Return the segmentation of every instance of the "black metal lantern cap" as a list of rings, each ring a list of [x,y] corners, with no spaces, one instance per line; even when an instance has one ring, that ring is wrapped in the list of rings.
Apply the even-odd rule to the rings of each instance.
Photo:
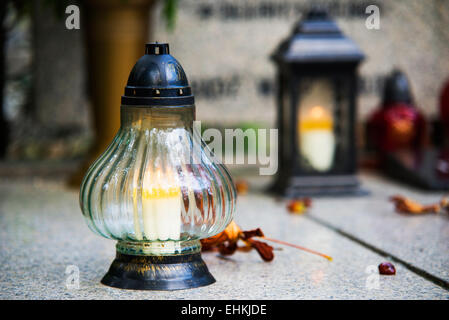
[[[278,63],[289,63],[293,62],[298,63],[323,62],[330,61],[353,62],[357,63],[364,59],[364,54],[354,42],[343,34],[335,22],[330,18],[325,10],[318,9],[314,9],[309,12],[304,20],[300,20],[295,26],[291,35],[285,40],[284,40],[273,54],[272,59]]]
[[[159,43],[155,42],[146,44],[145,53],[137,62],[130,73],[124,95],[122,97],[122,105],[150,107],[165,106],[186,106],[194,104],[194,98],[191,88],[188,83],[187,77],[180,63],[174,57],[169,54],[169,47],[168,43]]]

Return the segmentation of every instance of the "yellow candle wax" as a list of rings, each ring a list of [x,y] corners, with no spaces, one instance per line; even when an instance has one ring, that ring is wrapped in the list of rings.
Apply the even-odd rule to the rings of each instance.
[[[142,193],[142,206],[143,226],[145,237],[149,240],[180,240],[181,224],[181,195],[179,187],[170,187],[165,189],[161,188],[144,189]]]
[[[333,129],[333,123],[332,118],[327,109],[318,105],[308,109],[304,114],[303,112],[303,118],[300,118],[299,125],[299,137],[300,149],[302,156],[306,158],[310,165],[317,171],[326,171],[331,167],[335,148],[335,139]]]

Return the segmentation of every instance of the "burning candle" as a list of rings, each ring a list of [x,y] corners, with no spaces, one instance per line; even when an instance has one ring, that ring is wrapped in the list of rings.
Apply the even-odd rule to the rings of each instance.
[[[144,181],[141,197],[142,208],[143,232],[145,239],[152,241],[179,240],[181,231],[181,193],[180,188],[177,184],[171,173],[162,174],[161,170],[157,170],[155,174],[148,173]],[[143,238],[140,228],[140,224],[137,204],[139,196],[136,189],[134,189],[134,227],[137,240],[142,240]]]
[[[318,171],[326,171],[331,167],[335,148],[335,138],[333,130],[333,123],[332,118],[328,110],[320,105],[317,105],[310,108],[305,112],[299,122],[299,136],[300,150],[303,157],[308,161],[312,168]]]
[[[160,188],[155,188],[148,190],[144,189],[142,195],[143,226],[145,235],[148,240],[179,240],[180,236],[181,218],[181,204],[180,191],[179,187],[169,187],[168,189]]]

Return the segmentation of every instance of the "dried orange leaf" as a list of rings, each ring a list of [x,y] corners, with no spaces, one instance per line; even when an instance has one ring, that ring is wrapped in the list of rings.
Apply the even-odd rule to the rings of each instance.
[[[239,180],[235,182],[236,189],[238,194],[243,195],[247,194],[248,190],[249,190],[249,186],[247,182],[248,181],[243,180]]]
[[[390,199],[395,205],[396,212],[403,213],[417,214],[432,213],[436,213],[440,212],[441,208],[440,204],[423,205],[408,198],[398,195],[394,195]]]
[[[273,247],[263,242],[252,239],[249,239],[245,241],[250,244],[251,247],[255,248],[263,260],[268,262],[274,260]]]
[[[237,247],[237,242],[229,242],[229,241],[219,245],[218,247],[220,254],[225,255],[231,255],[237,250],[238,246]]]
[[[290,213],[299,214],[304,214],[307,209],[307,208],[311,207],[311,199],[309,198],[305,198],[301,199],[296,199],[289,201],[288,205],[287,203],[287,208]]]
[[[226,228],[223,232],[225,233],[229,241],[237,241],[239,237],[239,236],[242,231],[238,225],[233,221],[231,221],[231,222]]]
[[[205,239],[201,239],[202,249],[204,251],[212,249],[213,247],[217,247],[221,244],[227,241],[232,242],[236,242],[238,241],[241,230],[238,226],[234,221],[230,221],[232,222],[227,226],[225,230],[218,234],[214,236]]]
[[[333,259],[328,256],[306,248],[275,239],[265,237],[263,231],[259,228],[247,231],[242,231],[238,225],[233,220],[223,232],[215,236],[204,239],[201,240],[203,251],[210,250],[217,250],[224,255],[232,255],[236,250],[247,252],[254,248],[256,249],[264,261],[269,261],[273,260],[274,256],[273,252],[274,248],[263,242],[253,239],[255,236],[265,240],[276,242],[280,244],[287,245],[302,250],[325,257],[329,260]],[[245,245],[240,247],[237,244],[238,240],[244,241]]]
[[[252,237],[264,237],[264,234],[260,228],[258,228],[256,229],[247,231],[243,231],[242,233],[242,237],[244,240],[248,239]]]

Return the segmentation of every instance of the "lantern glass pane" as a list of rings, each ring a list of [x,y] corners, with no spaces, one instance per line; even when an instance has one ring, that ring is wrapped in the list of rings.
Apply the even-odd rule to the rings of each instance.
[[[210,158],[210,152],[204,142],[195,137],[192,128],[194,116],[194,107],[147,108],[124,106],[121,112],[121,127],[110,147],[90,168],[81,187],[80,200],[84,216],[93,231],[105,237],[130,242],[145,242],[150,249],[154,248],[158,253],[182,251],[188,241],[210,237],[222,231],[232,219],[235,206],[236,192],[230,176],[223,164],[217,163]],[[172,241],[172,246],[161,245],[162,241]]]
[[[337,138],[335,130],[335,124],[337,120],[335,116],[336,102],[335,85],[331,78],[302,78],[299,84],[299,94],[297,108],[297,143],[300,165],[302,169],[308,172],[325,172],[332,169],[334,162],[337,142]]]

